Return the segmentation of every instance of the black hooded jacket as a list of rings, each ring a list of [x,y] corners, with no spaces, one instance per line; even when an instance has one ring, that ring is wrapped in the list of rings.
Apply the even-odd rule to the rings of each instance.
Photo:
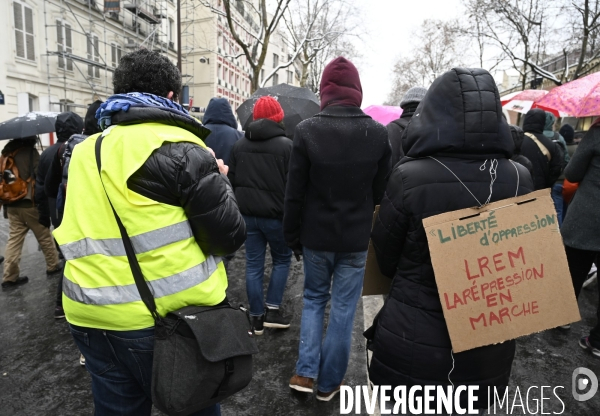
[[[563,159],[559,150],[553,142],[543,134],[544,128],[546,121],[546,114],[544,110],[538,109],[532,109],[526,114],[524,119],[523,128],[525,135],[521,149],[521,154],[529,159],[533,167],[533,179],[535,190],[543,189],[553,186],[556,181],[561,174]],[[527,133],[533,134],[548,150],[551,156],[550,162],[542,152],[537,144],[531,138],[527,136]]]
[[[404,155],[402,144],[402,139],[403,133],[415,112],[416,107],[406,107],[403,111],[400,117],[387,125],[386,128],[388,132],[388,138],[390,142],[392,153],[392,167],[396,165]]]
[[[285,136],[285,130],[283,126],[268,119],[260,119],[250,123],[243,138],[234,145],[231,153],[228,176],[234,189],[242,214],[250,216],[277,219],[283,219],[284,200],[290,156],[292,148],[292,141]]]
[[[514,340],[451,355],[451,344],[438,293],[426,236],[422,220],[435,215],[478,205],[471,192],[483,203],[490,194],[490,168],[492,160],[497,160],[497,178],[493,186],[491,202],[531,192],[533,188],[530,174],[525,168],[509,161],[514,145],[508,126],[502,115],[499,95],[493,78],[486,70],[457,68],[447,72],[435,80],[417,110],[405,132],[404,143],[405,156],[394,169],[390,177],[372,234],[372,240],[379,266],[383,274],[393,279],[391,290],[376,322],[370,378],[375,385],[449,385],[448,376],[453,366],[452,381],[455,385],[466,384],[480,385],[481,406],[485,404],[487,385],[502,387],[507,386],[515,350]],[[465,184],[459,182],[449,169]]]
[[[61,182],[67,179],[68,166],[71,154],[74,146],[82,142],[86,137],[100,132],[101,130],[95,117],[96,112],[102,103],[100,100],[97,100],[88,107],[84,121],[83,134],[72,134],[56,152],[51,162],[51,165],[47,172],[44,182],[44,188],[46,195],[50,198],[57,198]],[[62,211],[57,206],[59,221],[62,217]],[[67,160],[64,159],[65,150],[68,154]]]
[[[235,143],[244,136],[243,132],[237,130],[237,122],[227,99],[223,98],[212,98],[209,103],[202,121],[205,127],[212,131],[204,143],[213,150],[217,158],[222,159],[226,165],[229,165],[231,151]]]
[[[52,218],[52,222],[55,228],[59,226],[60,222],[55,215],[54,196],[47,195],[45,191],[45,180],[58,151],[69,138],[74,134],[81,134],[84,127],[83,119],[77,114],[73,112],[65,112],[58,115],[55,122],[55,129],[57,142],[44,150],[40,157],[36,178],[35,190],[36,202],[40,207],[40,222],[45,225],[49,225],[48,215]],[[50,197],[53,201],[47,201]]]
[[[521,153],[522,144],[525,136],[523,130],[519,127],[515,125],[510,125],[511,134],[513,138],[514,146],[514,153],[511,159],[515,162],[519,163],[527,168],[531,175],[533,176],[533,166],[529,160],[524,156]]]

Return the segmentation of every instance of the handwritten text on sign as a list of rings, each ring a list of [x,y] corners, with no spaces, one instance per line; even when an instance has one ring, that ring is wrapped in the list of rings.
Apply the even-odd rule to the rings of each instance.
[[[496,202],[481,210],[467,209],[443,214],[423,220],[426,231],[441,302],[455,352],[503,341],[572,322],[580,319],[553,204],[547,189],[524,196]]]

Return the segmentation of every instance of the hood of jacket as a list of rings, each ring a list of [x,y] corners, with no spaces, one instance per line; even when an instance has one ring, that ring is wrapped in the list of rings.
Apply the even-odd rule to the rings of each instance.
[[[321,111],[329,106],[349,106],[360,107],[362,103],[362,88],[358,71],[354,65],[348,60],[343,57],[338,57],[329,63],[324,70],[321,80],[320,89]]]
[[[112,115],[111,120],[111,124],[116,125],[129,125],[154,122],[162,124],[169,125],[181,128],[191,132],[202,140],[206,139],[210,133],[210,130],[204,127],[201,123],[191,116],[185,116],[172,112],[160,107],[130,107],[128,111],[120,111]]]
[[[233,113],[232,108],[228,100],[224,98],[212,98],[209,103],[202,121],[203,124],[224,124],[235,129],[237,129],[238,124]]]
[[[545,123],[544,130],[543,134],[547,137],[552,139],[555,135],[555,131],[554,133],[553,128],[556,118],[553,114],[549,112],[545,112]]]
[[[477,158],[496,157],[510,157],[513,153],[514,144],[506,121],[503,115],[498,91],[494,79],[486,70],[478,69],[454,68],[436,79],[421,102],[407,127],[403,141],[403,148],[406,155],[412,158],[420,158],[438,154],[471,155]]]
[[[267,140],[275,137],[284,136],[285,138],[285,129],[282,124],[277,123],[269,119],[260,119],[250,123],[245,131],[245,136],[248,140],[255,141]]]
[[[541,109],[532,109],[527,112],[524,119],[523,127],[524,132],[528,132],[538,134],[542,134],[545,128],[546,122],[546,112]]]
[[[56,119],[55,124],[55,130],[57,137],[57,142],[65,142],[68,138],[74,134],[81,134],[83,130],[84,124],[83,120],[80,116],[73,112],[65,112],[59,114]]]
[[[88,108],[84,121],[84,125],[83,134],[88,135],[86,136],[92,135],[98,133],[102,131],[98,125],[98,121],[95,116],[96,112],[102,103],[102,100],[97,100],[91,104]]]

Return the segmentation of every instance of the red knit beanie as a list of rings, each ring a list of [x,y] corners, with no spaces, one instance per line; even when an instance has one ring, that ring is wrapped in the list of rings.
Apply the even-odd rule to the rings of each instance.
[[[276,99],[270,96],[264,96],[259,98],[256,102],[254,106],[253,113],[253,120],[264,119],[268,119],[278,123],[282,121],[284,117],[284,113],[282,108]]]

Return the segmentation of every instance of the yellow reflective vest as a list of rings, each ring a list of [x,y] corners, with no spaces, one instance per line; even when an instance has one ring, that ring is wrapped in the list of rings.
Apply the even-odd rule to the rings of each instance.
[[[145,123],[127,126],[113,126],[106,130],[101,149],[102,179],[107,192],[131,239],[144,276],[155,298],[158,312],[163,317],[167,313],[189,305],[214,305],[223,301],[228,283],[222,259],[204,254],[196,242],[182,207],[169,205],[152,200],[128,189],[127,181],[164,142],[192,142],[204,147],[204,143],[190,132],[183,129],[158,123]],[[75,147],[69,168],[68,196],[61,226],[53,232],[66,260],[63,283],[63,305],[68,322],[80,326],[111,330],[135,330],[154,326],[153,318],[143,302],[136,287],[126,255],[120,232],[100,179],[95,158],[95,145],[100,134],[89,137]]]

